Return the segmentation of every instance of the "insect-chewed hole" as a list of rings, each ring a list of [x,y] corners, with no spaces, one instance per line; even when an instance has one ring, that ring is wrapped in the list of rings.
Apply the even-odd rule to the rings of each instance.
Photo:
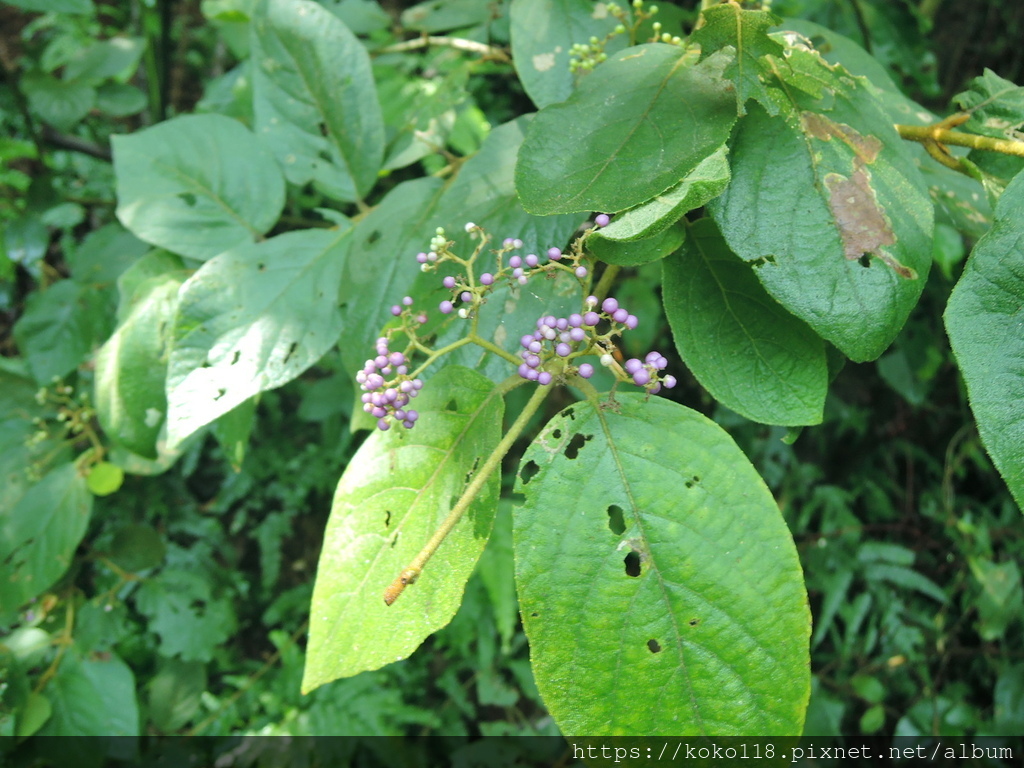
[[[523,467],[520,473],[520,477],[524,485],[529,483],[539,471],[539,467],[537,463],[530,459]]]
[[[230,365],[233,365],[237,364],[240,358],[240,350],[236,350],[231,361]]]
[[[215,402],[216,401],[218,400],[226,394],[226,389],[224,388],[218,388],[218,394],[213,398]]]
[[[689,489],[695,486],[700,483],[701,479],[699,476],[694,475],[693,477],[684,481],[684,486]]]
[[[621,535],[625,529],[625,524],[623,510],[617,505],[613,504],[608,507],[607,512],[609,519],[608,524],[611,531],[616,535]]]
[[[194,194],[187,192],[181,192],[176,196],[180,199],[189,207],[194,207],[197,202],[197,198]]]
[[[696,626],[700,623],[700,619],[696,618],[691,618],[688,623],[690,627],[694,627]]]
[[[557,428],[552,431],[552,437],[555,439],[560,439],[562,434],[561,430]]]
[[[396,532],[393,538],[390,546],[393,548],[397,545],[398,537],[399,539],[400,532]]]
[[[465,484],[468,485],[469,484],[479,465],[480,457],[476,457],[472,466],[465,476]]]
[[[577,458],[580,450],[585,444],[593,438],[593,435],[584,435],[580,433],[576,433],[572,438],[566,448],[564,454],[570,460]]]
[[[445,410],[450,411],[458,411],[457,401],[453,398],[447,402],[445,406]]]
[[[573,420],[575,419],[574,410],[573,408],[569,408],[564,411],[565,418],[566,417]]]
[[[385,510],[385,519],[384,521],[385,527],[389,527],[392,515],[392,512],[389,510]]]
[[[860,256],[857,260],[860,266],[867,268],[871,266],[870,254],[865,253]]]
[[[532,612],[531,615],[531,617],[538,617],[540,613],[536,612]]]
[[[658,654],[662,649],[662,648],[656,639],[651,638],[647,643],[647,646],[651,653]]]
[[[641,561],[639,553],[635,551],[631,551],[624,557],[625,571],[627,576],[635,578],[640,576],[641,572]]]

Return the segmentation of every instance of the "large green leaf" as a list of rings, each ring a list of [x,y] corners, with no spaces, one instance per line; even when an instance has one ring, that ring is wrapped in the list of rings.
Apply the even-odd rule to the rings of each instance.
[[[619,394],[615,408],[583,403],[570,406],[550,421],[526,452],[516,488],[525,498],[514,516],[516,580],[538,688],[553,717],[565,735],[799,735],[810,691],[809,654],[810,615],[796,548],[771,494],[739,448],[722,429],[697,413],[663,399]]]
[[[250,131],[236,120],[213,114],[182,116],[130,135],[112,136],[118,200],[117,215],[124,226],[141,239],[191,258],[208,259],[232,247],[251,242],[265,233],[276,222],[284,203],[284,179],[275,161]]]
[[[945,322],[953,352],[966,382],[971,404],[982,440],[1020,507],[1024,510],[1024,423],[1021,419],[1020,405],[1024,396],[1024,336],[1021,332],[1021,315],[1024,304],[1024,175],[1018,175],[1007,187],[996,208],[994,226],[975,246],[962,275],[951,296],[945,314]]]
[[[730,159],[733,179],[723,194],[708,204],[733,252],[756,266],[758,277],[772,296],[856,362],[877,358],[895,337],[922,292],[931,261],[933,208],[920,174],[867,83],[823,62],[815,52],[793,47],[785,59],[771,59],[779,82],[769,90],[781,113],[773,117],[755,103],[737,130]]]
[[[110,330],[103,296],[91,288],[70,280],[63,280],[45,290],[31,294],[26,302],[25,312],[14,326],[14,337],[35,379],[41,384],[49,384],[54,377],[62,377],[72,372],[93,348]]]
[[[328,522],[312,602],[307,660],[302,687],[306,692],[332,680],[377,668],[410,655],[428,635],[447,624],[459,607],[465,585],[490,534],[499,492],[498,474],[494,473],[412,586],[390,606],[384,605],[383,592],[424,546],[462,494],[473,473],[492,454],[501,436],[503,401],[494,385],[476,372],[457,366],[449,366],[427,381],[420,399],[413,401],[422,415],[412,431],[397,427],[369,438],[349,463],[339,483]]]
[[[703,22],[693,33],[690,41],[702,46],[702,56],[732,45],[736,52],[735,58],[724,71],[725,76],[734,80],[740,115],[745,114],[744,104],[750,98],[754,98],[771,111],[771,104],[763,79],[764,57],[768,55],[782,56],[783,45],[768,35],[768,30],[782,20],[766,10],[744,10],[738,4],[724,3],[705,8],[702,13]]]
[[[510,13],[512,54],[516,72],[526,91],[538,108],[564,101],[572,92],[578,76],[569,70],[570,50],[574,44],[588,44],[592,36],[602,40],[613,30],[618,22],[608,11],[606,4],[589,2],[589,0],[512,0]],[[609,54],[619,50],[628,42],[625,36],[616,36],[604,50]]]
[[[179,289],[187,276],[177,257],[156,253],[146,257],[129,272],[146,271],[148,262],[157,262],[167,270],[147,278],[122,297],[123,321],[95,358],[95,401],[98,418],[105,432],[114,440],[138,455],[153,459],[157,457],[157,440],[166,418],[167,404],[165,389],[168,355]]]
[[[279,387],[308,369],[337,341],[343,325],[337,297],[352,230],[342,231],[304,230],[286,233],[261,243],[237,247],[209,261],[181,287],[167,374],[168,420],[168,444],[173,447],[205,425],[259,392]]]
[[[983,135],[999,138],[1020,139],[1024,125],[1024,88],[1001,77],[991,70],[986,68],[983,75],[972,80],[970,89],[954,97],[954,102],[971,116],[964,126],[965,130]]]
[[[281,163],[290,182],[301,185],[312,181],[323,193],[340,200],[361,200],[374,184],[383,159],[384,133],[381,112],[367,51],[340,19],[324,7],[308,0],[263,0],[257,5],[252,22],[252,53],[256,131]]]
[[[96,103],[96,90],[91,84],[75,80],[63,80],[42,72],[30,72],[22,78],[20,86],[25,95],[32,110],[46,122],[61,130],[69,130],[85,117]]]
[[[87,489],[86,481],[73,463],[65,463],[52,470],[24,493],[14,506],[0,518],[0,558],[5,576],[0,581],[0,624],[10,620],[25,602],[51,586],[69,567],[75,551],[85,533],[91,512],[93,498]]]
[[[664,306],[679,353],[700,383],[724,405],[756,422],[791,426],[820,423],[828,382],[824,343],[805,323],[790,314],[767,294],[750,267],[732,254],[712,220],[703,218],[691,225],[684,248],[664,261]]]
[[[697,64],[680,46],[649,44],[630,48],[610,58],[581,83],[578,90],[563,103],[545,107],[532,121],[521,149],[516,170],[516,187],[526,210],[542,215],[595,210],[612,212],[638,205],[673,186],[724,143],[736,118],[736,100],[721,72],[731,59],[725,52],[716,54]]]
[[[100,658],[83,658],[83,651],[73,647],[62,659],[57,673],[46,687],[46,692],[52,703],[52,715],[39,733],[44,736],[83,736],[94,737],[137,736],[141,732],[134,677],[131,670],[118,655],[107,652]]]

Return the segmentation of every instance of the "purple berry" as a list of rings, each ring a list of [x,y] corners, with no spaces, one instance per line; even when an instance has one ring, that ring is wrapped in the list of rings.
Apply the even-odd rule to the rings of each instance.
[[[570,327],[577,328],[582,325],[583,320],[582,316],[578,313],[574,313],[569,316],[568,321]]]
[[[666,388],[670,389],[675,387],[677,383],[677,379],[672,375],[668,375],[663,378],[663,383]]]
[[[416,321],[420,324],[424,324],[428,321],[427,313],[423,312],[416,316]]]
[[[539,354],[543,348],[543,346],[541,342],[534,340],[529,343],[527,348],[531,352],[535,354]]]
[[[631,375],[643,368],[643,362],[635,358],[630,358],[625,362],[624,367],[625,371]]]
[[[406,306],[411,306],[413,303],[413,299],[409,296],[405,296],[402,300],[402,304]]]
[[[439,311],[443,314],[450,314],[453,310],[453,305],[451,301],[446,300],[439,303]]]
[[[517,371],[520,377],[527,379],[529,378],[528,375],[531,370],[532,370],[525,362],[518,367]]]
[[[405,361],[405,357],[403,353],[399,352],[391,353],[388,359],[391,365],[398,366],[402,365]]]
[[[586,363],[580,365],[578,371],[579,375],[583,378],[588,379],[593,375],[594,371],[593,365]]]
[[[537,380],[538,384],[545,385],[549,385],[552,380],[552,374],[546,371],[543,371],[538,374]]]
[[[513,270],[512,275],[513,278],[518,278],[524,275],[524,271],[522,267],[518,267]]]
[[[590,327],[596,326],[600,320],[600,316],[595,312],[591,311],[586,313],[583,317],[583,325]]]
[[[411,422],[416,422],[419,418],[419,413],[415,410],[408,410],[406,414],[407,420]]]
[[[624,323],[628,319],[629,315],[627,311],[623,308],[619,308],[612,313],[612,319],[619,323]]]
[[[539,373],[534,369],[530,368],[528,371],[526,377],[529,380],[533,381],[537,381],[539,377]]]
[[[571,341],[576,342],[582,342],[586,337],[586,333],[583,329],[578,327],[573,327],[569,332],[569,337]]]
[[[603,301],[601,306],[603,312],[610,314],[614,313],[619,307],[617,300],[611,297],[608,297]]]
[[[651,379],[650,373],[645,369],[641,369],[633,374],[633,381],[638,386],[643,386],[649,383]]]
[[[595,218],[595,224],[599,227],[603,227],[607,226],[610,222],[610,218],[607,214],[598,214]]]
[[[379,369],[386,367],[388,364],[388,358],[384,355],[379,355],[374,361],[375,366]]]
[[[623,322],[626,328],[631,330],[636,328],[638,325],[638,319],[633,315],[628,315],[626,319]]]
[[[548,248],[547,254],[548,258],[555,261],[559,260],[562,256],[562,252],[559,248],[555,247]]]
[[[463,291],[460,296],[461,300],[468,303],[472,300],[473,296],[471,292],[467,291]]]
[[[649,364],[655,364],[661,356],[659,352],[655,351],[652,351],[647,354],[645,358],[645,362]]]
[[[504,247],[508,248],[513,247],[514,241],[514,239],[509,237],[510,238],[505,238],[502,243],[503,247]]]
[[[516,268],[521,267],[522,263],[521,257],[517,255],[513,255],[509,260],[509,266]]]
[[[534,343],[534,337],[531,335],[525,335],[521,337],[520,342],[521,346],[525,349],[530,348],[531,344]]]
[[[494,278],[492,274],[488,273],[483,273],[480,277],[480,283],[485,286],[489,286],[493,284]]]
[[[578,266],[575,271],[575,275],[579,278],[584,278],[587,276],[588,272],[587,268],[583,266]]]
[[[380,419],[386,416],[387,412],[385,408],[380,406],[374,406],[371,411],[372,417]]]
[[[527,353],[524,359],[527,366],[531,368],[538,368],[541,362],[540,357],[535,354]]]
[[[534,254],[528,254],[524,260],[527,266],[531,267],[535,267],[538,265],[539,261],[538,257]]]
[[[397,305],[393,305],[390,309],[390,311],[393,316],[397,316],[401,314],[402,308]]]
[[[386,419],[382,418],[378,421],[377,427],[382,431],[386,431],[390,428],[390,424],[388,423]]]
[[[564,342],[558,344],[555,349],[557,355],[561,357],[566,357],[570,355],[572,350],[570,345]]]
[[[423,252],[419,252],[416,257],[416,261],[421,264],[425,264],[428,260],[427,258],[427,254]]]
[[[449,289],[453,289],[456,284],[456,279],[452,276],[446,276],[442,281],[445,288]]]

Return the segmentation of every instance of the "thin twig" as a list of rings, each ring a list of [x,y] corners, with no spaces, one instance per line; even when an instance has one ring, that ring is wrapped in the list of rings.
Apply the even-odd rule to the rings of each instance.
[[[500,48],[475,41],[456,37],[424,35],[418,38],[412,39],[376,50],[374,54],[400,53],[432,46],[443,46],[481,55],[486,58],[505,63],[512,61],[507,52]]]

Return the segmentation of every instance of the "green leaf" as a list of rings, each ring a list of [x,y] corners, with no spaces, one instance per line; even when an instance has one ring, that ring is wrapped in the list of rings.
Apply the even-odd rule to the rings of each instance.
[[[517,586],[537,684],[551,714],[565,735],[799,735],[810,690],[808,643],[810,618],[800,565],[792,538],[769,491],[739,448],[721,428],[695,412],[664,399],[618,394],[616,408],[581,403],[568,407],[548,423],[524,455],[516,488],[526,499],[513,518]]]
[[[877,358],[897,335],[922,291],[930,265],[933,209],[919,172],[866,82],[825,64],[814,52],[793,48],[784,60],[771,59],[785,87],[771,88],[781,113],[773,118],[755,103],[735,133],[731,158],[733,182],[709,207],[732,250],[744,260],[753,263],[763,285],[775,299],[856,362]]]
[[[736,102],[721,75],[730,58],[721,52],[698,64],[680,46],[649,44],[627,49],[609,59],[563,103],[545,107],[532,121],[521,149],[516,170],[516,187],[527,211],[543,215],[595,210],[613,212],[636,206],[675,185],[724,143],[736,118]]]
[[[948,598],[940,587],[921,573],[902,566],[880,563],[870,563],[864,567],[864,577],[870,581],[885,581],[902,588],[915,591],[927,596],[943,604],[948,603]]]
[[[369,437],[352,459],[339,483],[328,522],[312,602],[307,660],[302,686],[304,693],[335,679],[378,668],[410,655],[428,635],[447,624],[460,606],[465,585],[490,534],[499,491],[499,475],[495,472],[414,583],[390,606],[384,605],[383,592],[424,546],[462,494],[472,473],[492,454],[501,436],[503,401],[494,385],[474,371],[451,365],[428,380],[416,405],[422,415],[412,431],[398,428]]]
[[[595,256],[606,263],[623,266],[637,266],[660,260],[677,251],[686,239],[686,226],[681,221],[648,238],[637,240],[618,240],[605,238],[602,230],[596,230],[587,237],[586,248]]]
[[[952,101],[972,117],[963,125],[963,129],[982,135],[998,138],[1018,140],[1023,138],[1021,130],[1024,125],[1024,88],[1001,77],[987,67],[982,76],[972,79],[970,89],[955,96]]]
[[[367,52],[341,20],[325,8],[307,0],[263,0],[257,5],[252,24],[252,49],[255,121],[256,131],[284,168],[289,182],[301,185],[312,181],[320,191],[339,200],[361,200],[374,185],[383,159],[384,133],[381,112]]]
[[[92,0],[4,0],[4,3],[30,11],[56,13],[83,14],[91,14],[95,11]]]
[[[1024,396],[1024,373],[1019,362],[1024,353],[1024,337],[1020,332],[1020,310],[1024,297],[1024,177],[1017,176],[1006,189],[997,206],[993,227],[975,246],[959,281],[949,299],[944,318],[953,353],[966,383],[971,405],[983,443],[1020,507],[1024,510],[1024,424],[1019,417],[1019,404]]]
[[[95,361],[94,395],[98,419],[106,434],[119,444],[140,456],[155,459],[158,455],[157,441],[166,418],[167,404],[165,389],[168,355],[179,290],[186,276],[178,258],[154,252],[126,272],[121,281],[122,303],[119,313],[124,315],[118,328],[98,352]],[[136,273],[147,276],[138,282],[134,281]],[[151,269],[164,270],[148,276]]]
[[[201,704],[201,697],[207,686],[206,666],[198,662],[187,662],[176,659],[163,660],[160,670],[150,682],[148,687],[149,715],[155,727],[164,734],[176,731],[189,722],[198,711]]]
[[[33,691],[29,693],[28,699],[18,715],[16,734],[19,739],[24,739],[36,733],[46,722],[52,714],[52,707],[48,698],[41,694]]]
[[[1024,664],[1006,664],[1001,670],[993,692],[994,714],[994,721],[998,733],[1003,735],[1010,736],[1024,731]]]
[[[124,117],[136,114],[142,111],[148,103],[146,94],[133,85],[121,83],[104,83],[96,88],[96,107],[101,111],[112,117]]]
[[[62,377],[72,372],[90,352],[95,343],[109,332],[108,322],[101,296],[94,291],[71,280],[63,280],[42,291],[33,293],[27,298],[25,312],[14,326],[14,337],[36,381],[48,385],[54,377]]]
[[[236,120],[218,115],[191,115],[175,118],[130,135],[112,136],[118,200],[117,215],[123,225],[141,239],[181,255],[206,260],[228,249],[255,240],[268,231],[277,220],[284,203],[285,183],[277,164],[252,133]]]
[[[703,218],[691,225],[684,248],[663,262],[665,310],[679,354],[701,384],[722,404],[756,422],[789,426],[821,423],[828,382],[825,348],[820,338],[802,321],[792,315],[768,295],[749,267],[731,252],[712,220]]]
[[[209,662],[220,645],[233,634],[236,621],[231,601],[225,597],[214,595],[211,578],[206,574],[178,568],[165,570],[156,576],[145,580],[136,595],[136,608],[149,618],[148,629],[160,636],[160,654],[170,657],[179,657],[185,661]]]
[[[564,101],[573,91],[577,77],[569,69],[571,48],[575,44],[588,44],[592,36],[602,40],[614,29],[618,22],[608,11],[607,5],[586,0],[512,0],[510,15],[510,28],[513,62],[522,85],[534,103],[540,108]],[[612,39],[605,49],[606,53],[611,54],[623,48],[629,40],[623,35]]]
[[[29,488],[15,505],[0,521],[0,562],[4,563],[5,578],[0,580],[0,624],[11,618],[26,601],[42,593],[68,570],[77,547],[85,533],[91,512],[93,496],[88,492],[85,481],[73,463],[65,463],[49,472],[37,483]]]
[[[1003,563],[997,563],[984,558],[970,558],[969,563],[972,573],[983,589],[977,601],[978,613],[977,629],[982,638],[987,641],[999,640],[1004,636],[1008,627],[1015,621],[1019,621],[1024,609],[1024,592],[1022,588],[1021,573],[1017,563],[1011,560]]]
[[[131,573],[135,573],[156,567],[163,561],[166,551],[164,540],[160,533],[148,525],[131,524],[117,530],[110,545],[109,558],[121,568]]]
[[[181,286],[167,376],[168,420],[168,444],[173,448],[190,435],[258,393],[288,383],[316,362],[338,339],[343,326],[338,303],[338,292],[352,231],[302,230],[289,232],[260,243],[235,248],[209,261]]]
[[[689,211],[699,208],[720,194],[729,183],[730,173],[727,157],[728,149],[724,146],[699,163],[681,182],[649,200],[616,216],[609,225],[599,230],[600,238],[625,242],[650,238],[668,228]]]
[[[235,472],[240,472],[244,458],[246,447],[253,427],[255,411],[258,398],[252,397],[237,406],[227,413],[220,416],[213,424],[213,434]]]
[[[96,103],[96,91],[91,85],[77,81],[62,80],[41,72],[30,72],[22,77],[20,86],[28,100],[29,106],[43,121],[51,124],[59,130],[70,130],[88,114]]]
[[[96,496],[107,496],[119,490],[124,481],[124,471],[118,465],[104,461],[93,465],[87,477],[87,485],[90,492]]]
[[[401,17],[402,25],[407,28],[430,33],[473,26],[485,23],[491,19],[493,14],[493,3],[489,0],[427,0],[404,10]]]
[[[45,688],[52,705],[52,716],[38,734],[42,736],[136,736],[140,735],[138,703],[136,697],[134,676],[123,660],[114,653],[106,653],[103,659],[83,659],[79,650],[74,648],[63,656],[56,675]]]
[[[90,232],[76,248],[66,256],[74,281],[95,287],[108,285],[114,283],[126,269],[136,263],[151,247],[140,240],[116,223],[110,223]]]
[[[105,40],[98,41],[78,50],[65,65],[63,76],[66,81],[75,81],[95,86],[102,81],[114,78],[123,78],[132,74],[138,65],[145,48],[145,40],[141,38],[113,37]]]
[[[745,114],[744,104],[753,97],[772,114],[776,114],[762,78],[763,60],[766,55],[783,56],[784,49],[781,44],[768,35],[768,30],[781,22],[781,18],[768,11],[758,10],[745,10],[730,2],[705,8],[702,12],[703,24],[696,29],[691,37],[691,42],[702,46],[702,58],[729,45],[736,51],[735,58],[725,69],[723,74],[734,82],[740,116]]]
[[[367,35],[373,32],[389,28],[392,24],[392,19],[376,0],[341,0],[334,2],[325,2],[324,5],[330,12],[339,17],[352,32],[357,35]]]

